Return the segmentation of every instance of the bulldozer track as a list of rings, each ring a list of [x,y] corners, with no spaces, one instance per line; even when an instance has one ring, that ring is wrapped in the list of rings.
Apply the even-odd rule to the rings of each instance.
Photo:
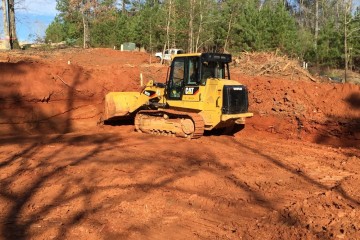
[[[194,131],[186,136],[192,139],[200,138],[204,133],[204,120],[199,114],[180,111],[168,109],[163,109],[165,110],[143,110],[138,112],[135,118],[135,128],[137,131],[141,131],[140,128],[141,128],[140,124],[140,119],[142,115],[155,116],[164,116],[165,114],[169,116],[174,119],[178,118],[179,119],[184,118],[191,119],[194,125]],[[174,133],[170,134],[166,134],[162,129],[158,129],[156,132],[157,134],[170,135],[177,135]]]

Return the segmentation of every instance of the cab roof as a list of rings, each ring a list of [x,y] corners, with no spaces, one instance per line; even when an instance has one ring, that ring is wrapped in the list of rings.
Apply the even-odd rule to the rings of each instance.
[[[232,60],[231,54],[217,53],[187,53],[185,54],[178,54],[173,56],[173,59],[179,57],[201,57],[201,61],[204,62],[212,61],[217,62],[219,62],[230,63]]]

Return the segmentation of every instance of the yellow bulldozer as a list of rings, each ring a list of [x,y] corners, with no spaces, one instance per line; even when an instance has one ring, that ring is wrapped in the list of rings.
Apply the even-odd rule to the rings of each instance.
[[[157,83],[150,80],[141,92],[111,92],[106,95],[103,119],[105,123],[112,120],[129,118],[134,120],[135,129],[139,132],[188,138],[198,138],[202,136],[205,130],[222,129],[229,133],[235,129],[242,129],[245,123],[245,119],[254,115],[248,111],[248,91],[246,87],[238,82],[230,79],[229,63],[231,62],[231,54],[209,53],[195,53],[193,54],[180,54],[173,56],[172,62],[167,75],[166,83]]]

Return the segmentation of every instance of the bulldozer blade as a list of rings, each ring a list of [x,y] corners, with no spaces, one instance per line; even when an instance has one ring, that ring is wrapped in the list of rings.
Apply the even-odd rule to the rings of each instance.
[[[132,113],[133,109],[137,107],[138,99],[141,93],[137,92],[111,92],[106,95],[105,100],[105,106],[103,120],[109,120],[112,118],[121,117],[125,117]]]

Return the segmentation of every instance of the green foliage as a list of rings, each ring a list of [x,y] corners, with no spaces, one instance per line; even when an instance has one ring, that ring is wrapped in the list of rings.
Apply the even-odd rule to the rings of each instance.
[[[320,63],[324,63],[329,66],[334,67],[340,65],[342,65],[342,61],[344,52],[344,46],[343,37],[342,33],[336,30],[334,22],[327,22],[321,30],[319,34],[319,39],[317,43],[316,60]]]
[[[351,35],[349,37],[349,43],[350,47],[349,51],[350,57],[350,67],[356,70],[360,71],[360,5],[356,10],[350,26]]]
[[[149,51],[161,51],[165,43],[170,47],[189,49],[191,45],[195,51],[228,51],[232,52],[247,51],[278,51],[300,59],[323,65],[336,66],[342,66],[344,61],[344,14],[348,14],[351,23],[346,25],[352,33],[348,41],[349,51],[353,66],[360,57],[360,10],[353,14],[345,12],[343,4],[340,0],[323,1],[319,10],[319,28],[317,40],[315,42],[314,11],[314,1],[254,0],[194,0],[191,5],[189,0],[127,0],[123,1],[107,0],[97,0],[95,5],[87,9],[87,17],[89,22],[91,45],[95,47],[118,47],[125,42],[133,42]],[[81,44],[83,36],[83,12],[79,6],[73,6],[71,0],[57,0],[57,9],[60,13],[49,26],[46,32],[46,41],[57,42],[71,39],[71,43]],[[169,33],[167,38],[166,32],[168,27]],[[126,8],[122,8],[124,2]],[[193,20],[192,25],[189,19]]]
[[[269,50],[280,49],[281,51],[290,55],[298,55],[299,44],[296,24],[294,19],[282,4],[277,4],[276,8],[274,9],[268,6],[266,6],[264,10],[260,12],[260,20],[261,22],[259,30],[260,39],[265,39],[262,46],[264,50]]]
[[[60,42],[64,40],[67,36],[66,37],[66,33],[64,30],[64,25],[59,18],[60,17],[56,17],[52,23],[50,24],[46,30],[46,34],[45,41],[48,42]]]
[[[229,12],[228,16],[231,16],[233,10],[239,8],[231,34],[231,41],[230,49],[233,51],[270,51],[279,50],[287,54],[294,56],[302,55],[301,54],[302,49],[299,41],[300,35],[295,20],[282,4],[272,5],[274,4],[266,4],[259,12],[259,5],[254,1],[248,1],[240,7],[238,2],[233,2],[224,9]],[[222,29],[221,34],[223,37],[225,34],[225,29]],[[231,19],[225,19],[228,23]]]
[[[52,42],[54,43],[64,41],[67,39],[76,39],[78,43],[80,40],[81,42],[81,31],[78,29],[80,28],[79,24],[75,21],[64,21],[58,16],[56,16],[54,21],[50,24],[46,31],[45,42]]]
[[[116,36],[116,31],[114,31],[117,22],[116,13],[111,12],[109,13],[103,13],[99,16],[97,18],[92,24],[91,29],[91,40],[92,46],[97,47],[112,47],[117,45]]]

